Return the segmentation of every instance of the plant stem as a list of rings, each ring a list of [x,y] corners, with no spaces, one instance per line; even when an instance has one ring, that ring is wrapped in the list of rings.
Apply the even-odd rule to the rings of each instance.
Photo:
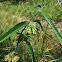
[[[25,26],[22,30],[18,38],[17,47],[20,42],[19,40],[23,32],[26,28],[28,26]],[[42,11],[40,10],[44,8],[44,6],[38,10],[31,18],[29,21],[31,21],[33,18],[34,17],[38,14],[39,11]]]

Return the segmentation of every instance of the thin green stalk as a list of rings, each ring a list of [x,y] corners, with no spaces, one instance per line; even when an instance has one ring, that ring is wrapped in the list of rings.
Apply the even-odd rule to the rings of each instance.
[[[62,58],[58,58],[60,59],[56,59],[48,61],[49,62],[54,62],[60,60],[62,60]]]
[[[42,50],[42,58],[44,55],[43,50],[44,52],[44,46],[46,35],[47,30],[48,26],[48,23],[45,31],[45,34],[43,38],[42,48],[41,52]]]

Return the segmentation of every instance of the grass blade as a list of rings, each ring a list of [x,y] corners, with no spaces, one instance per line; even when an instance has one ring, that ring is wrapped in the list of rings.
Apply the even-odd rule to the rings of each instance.
[[[0,43],[7,39],[9,37],[14,33],[26,26],[29,22],[27,21],[23,21],[25,22],[22,22],[16,25],[6,33],[0,38]]]
[[[62,58],[58,58],[60,59],[56,59],[48,61],[49,62],[54,62],[60,60],[62,60]]]
[[[53,23],[48,16],[47,16],[41,11],[42,14],[45,18],[51,27],[55,33],[61,44],[62,46],[62,37]]]

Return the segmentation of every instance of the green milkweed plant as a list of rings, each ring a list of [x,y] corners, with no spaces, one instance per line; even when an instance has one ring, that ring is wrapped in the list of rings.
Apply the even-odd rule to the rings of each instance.
[[[43,16],[44,16],[46,20],[49,24],[55,33],[61,44],[62,46],[62,37],[53,23],[49,18],[49,17],[42,12],[41,9],[45,8],[44,7],[40,8],[38,5],[39,9],[29,21],[27,21],[21,22],[16,25],[12,28],[6,33],[1,37],[0,38],[0,43],[1,43],[13,34],[17,32],[21,29],[22,29],[22,30],[18,38],[17,46],[20,42],[20,40],[19,40],[21,36],[23,36],[23,40],[27,42],[26,43],[28,46],[31,53],[32,61],[33,62],[35,62],[35,59],[32,45],[29,43],[27,39],[29,39],[23,35],[23,31],[28,28],[26,28],[30,22],[35,22],[39,24],[43,32],[43,27],[39,21],[40,20],[34,20],[33,17],[36,16],[39,11],[40,11]],[[0,57],[3,55],[3,56],[7,54],[8,53],[5,54],[0,55]]]

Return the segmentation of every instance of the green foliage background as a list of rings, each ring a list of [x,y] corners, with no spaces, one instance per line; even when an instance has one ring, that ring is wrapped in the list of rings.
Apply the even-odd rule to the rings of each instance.
[[[7,40],[1,41],[4,43],[0,43],[0,56],[1,58],[0,58],[3,62],[3,59],[2,58],[4,58],[5,59],[7,54],[7,52],[9,56],[7,58],[9,59],[6,61],[12,61],[10,60],[16,61],[15,56],[19,57],[19,59],[17,61],[19,60],[21,62],[29,62],[33,61],[32,58],[33,60],[33,55],[32,55],[34,51],[34,53],[35,61],[38,62],[51,61],[49,60],[53,61],[57,61],[61,62],[62,58],[62,46],[56,36],[54,32],[45,25],[46,26],[43,26],[44,31],[41,30],[42,26],[41,22],[44,20],[46,21],[44,17],[41,13],[40,11],[36,16],[37,17],[34,17],[35,22],[30,22],[30,23],[27,27],[27,28],[23,33],[26,39],[27,37],[29,38],[27,44],[25,44],[27,43],[23,41],[25,40],[21,38],[20,41],[21,41],[18,46],[18,50],[17,48],[15,53],[13,53],[13,52],[17,46],[16,47],[17,43],[17,42],[19,34],[15,34],[17,33],[11,35],[10,38],[6,39]],[[0,0],[0,38],[7,32],[17,24],[23,22],[21,21],[26,21],[30,19],[38,10],[37,6],[40,5],[42,6],[40,7],[45,6],[46,7],[42,9],[42,12],[46,15],[51,19],[53,23],[58,23],[58,22],[62,23],[62,6],[59,5],[57,1],[58,0],[47,0],[49,1],[45,0]],[[16,31],[19,33],[20,33],[22,29],[18,30],[20,31]],[[30,53],[29,47],[30,45],[31,51]],[[33,47],[33,52],[32,50]],[[40,25],[38,25],[39,23]],[[24,24],[23,26],[25,26]],[[5,56],[3,57],[1,56]],[[43,4],[44,2],[44,5]],[[37,22],[38,21],[40,22]],[[38,23],[35,23],[36,22]],[[41,29],[40,27],[41,26]],[[60,29],[60,26],[59,27]]]

